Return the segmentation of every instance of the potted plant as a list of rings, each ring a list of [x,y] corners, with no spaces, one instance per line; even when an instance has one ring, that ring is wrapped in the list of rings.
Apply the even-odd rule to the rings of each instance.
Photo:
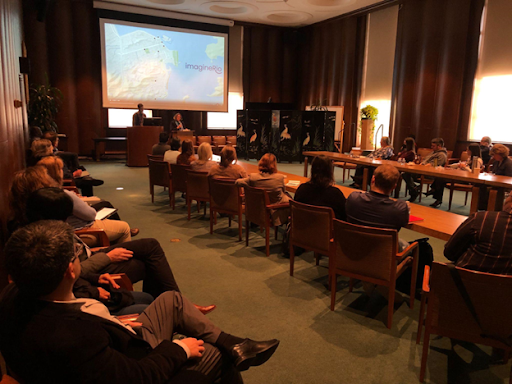
[[[361,118],[361,150],[371,150],[373,147],[373,136],[375,124],[378,114],[378,109],[370,105],[366,105],[365,107],[360,110]]]
[[[51,86],[46,75],[46,84],[32,85],[29,92],[29,98],[28,113],[29,125],[40,127],[43,133],[49,131],[58,132],[58,128],[55,121],[55,117],[59,109],[63,96],[62,92],[57,88]]]

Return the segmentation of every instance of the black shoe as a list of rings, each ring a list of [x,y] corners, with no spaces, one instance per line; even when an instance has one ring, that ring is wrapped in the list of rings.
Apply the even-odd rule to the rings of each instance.
[[[410,197],[408,201],[412,203],[414,203],[417,198],[419,194],[418,190],[416,189],[412,189],[408,192],[410,193]]]
[[[429,192],[424,193],[425,197],[426,197],[430,196],[434,194],[434,192],[432,189],[428,191]]]
[[[260,342],[249,339],[246,339],[241,343],[234,345],[230,352],[234,360],[235,366],[240,372],[248,369],[252,366],[258,366],[264,363],[273,355],[279,344],[279,340],[260,341]]]
[[[434,203],[430,204],[431,207],[436,208],[440,207],[442,203],[442,201],[440,200],[436,200]]]
[[[99,186],[104,184],[104,182],[103,180],[95,179],[89,176],[85,176],[81,178],[82,181],[91,186]]]

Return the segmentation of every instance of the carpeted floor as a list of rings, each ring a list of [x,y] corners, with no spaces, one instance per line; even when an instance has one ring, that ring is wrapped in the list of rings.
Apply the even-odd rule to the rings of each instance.
[[[112,202],[119,210],[122,219],[141,230],[139,237],[154,237],[160,241],[183,293],[194,302],[202,305],[215,304],[219,307],[208,316],[226,332],[256,339],[278,338],[282,342],[273,358],[262,366],[252,368],[243,374],[245,382],[250,384],[307,383],[364,383],[401,384],[418,382],[421,348],[415,344],[419,306],[417,300],[413,311],[404,303],[395,312],[392,329],[388,330],[385,325],[387,309],[386,302],[378,296],[367,297],[360,286],[348,294],[348,279],[338,278],[337,304],[334,313],[329,310],[330,296],[327,290],[327,259],[323,258],[317,268],[314,264],[313,253],[307,253],[297,258],[295,266],[295,277],[289,277],[289,261],[280,255],[280,241],[271,240],[271,255],[267,259],[264,252],[264,239],[259,232],[251,232],[249,248],[242,242],[238,242],[237,223],[228,229],[228,218],[221,218],[210,236],[208,218],[194,212],[191,220],[187,221],[185,201],[178,194],[175,212],[169,206],[168,194],[160,187],[156,187],[155,203],[151,203],[147,168],[128,168],[122,161],[95,162],[83,162],[93,177],[105,180],[105,185],[95,188],[95,195]],[[452,340],[445,338],[432,338],[429,356],[426,383],[504,383],[508,380],[509,366],[489,366],[490,348],[458,343],[452,350]],[[463,207],[463,193],[457,192],[452,211],[467,214],[469,207]],[[298,164],[278,164],[280,170],[301,175],[304,167]],[[445,260],[442,254],[444,242],[431,238],[436,260]],[[401,237],[411,240],[425,236],[408,230],[401,230]],[[341,171],[336,169],[336,179],[341,184]],[[431,198],[422,201],[427,205],[431,203]]]

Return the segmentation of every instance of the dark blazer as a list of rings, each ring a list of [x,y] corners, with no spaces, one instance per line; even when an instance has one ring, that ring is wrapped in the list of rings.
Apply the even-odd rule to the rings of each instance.
[[[178,372],[187,359],[185,351],[175,343],[165,340],[154,349],[144,340],[121,326],[102,318],[81,312],[79,305],[54,303],[39,300],[27,299],[18,293],[15,286],[11,283],[2,293],[0,300],[0,349],[9,368],[25,383],[168,383]]]

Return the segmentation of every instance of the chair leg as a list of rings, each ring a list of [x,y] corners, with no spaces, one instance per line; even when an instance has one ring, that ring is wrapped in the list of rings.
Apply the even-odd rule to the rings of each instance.
[[[394,312],[394,308],[395,290],[395,285],[393,284],[392,288],[391,286],[389,287],[388,302],[388,307],[387,328],[391,329],[392,324],[392,320]]]
[[[467,205],[468,195],[468,193],[470,192],[466,191],[465,196],[465,200],[464,205],[466,206]]]
[[[227,216],[229,217],[228,226],[231,227],[231,223],[232,219],[231,215]]]
[[[210,234],[213,234],[213,230],[214,216],[216,216],[216,214],[212,209],[210,205]]]
[[[423,183],[424,182],[420,181],[419,194],[419,201],[420,203],[422,199],[423,189]],[[427,188],[427,193],[428,191],[428,186]]]
[[[276,224],[274,227],[275,236],[275,240],[278,240],[278,227]]]
[[[240,213],[238,216],[238,220],[239,236],[239,241],[242,241],[242,216]]]
[[[314,254],[316,262],[316,266],[320,265],[319,264],[320,254],[316,252]]]
[[[425,292],[423,292],[421,302],[419,314],[418,325],[417,335],[416,344],[419,344],[421,339],[422,329],[425,320],[424,315],[424,313],[427,295]]]
[[[245,222],[246,222],[246,246],[250,245],[249,244],[249,235],[250,227],[250,223],[247,219]]]
[[[413,309],[414,305],[416,290],[417,271],[418,267],[419,254],[415,252],[412,266],[411,277],[410,297],[410,301],[409,305],[411,310]]]
[[[430,335],[430,326],[429,324],[430,320],[430,316],[428,308],[427,311],[427,315],[423,345],[422,357],[420,369],[420,375],[419,380],[422,384],[424,381],[426,368],[426,364],[428,356],[429,347]]]
[[[197,201],[197,213],[200,213],[200,207],[201,203],[198,199]]]
[[[266,256],[269,257],[269,241],[270,243],[269,237],[270,227],[268,223],[268,221],[265,229],[265,233],[266,251]]]
[[[331,275],[331,303],[330,310],[333,311],[334,311],[336,296],[336,272],[333,272]]]
[[[175,210],[175,192],[173,192],[175,191],[171,192],[172,198],[172,209]]]
[[[204,215],[206,215],[207,203],[205,200],[204,205]]]
[[[154,186],[152,185],[150,185],[150,192],[152,199],[152,203],[154,203]]]
[[[451,208],[452,202],[454,190],[454,183],[452,183],[452,184],[449,189],[450,189],[449,200],[449,205],[448,209],[450,212]]]
[[[343,175],[342,178],[344,184],[345,182],[345,172],[346,170],[343,166],[342,171]]]
[[[293,244],[290,240],[289,244],[290,262],[290,276],[293,276],[294,274],[294,259],[295,255],[294,254],[294,249]]]
[[[354,280],[355,279],[351,278],[349,280],[349,292],[350,294],[353,290],[354,284]]]
[[[192,202],[187,195],[187,200],[186,198],[187,203],[188,219],[186,220],[190,220],[191,216],[191,206]]]

